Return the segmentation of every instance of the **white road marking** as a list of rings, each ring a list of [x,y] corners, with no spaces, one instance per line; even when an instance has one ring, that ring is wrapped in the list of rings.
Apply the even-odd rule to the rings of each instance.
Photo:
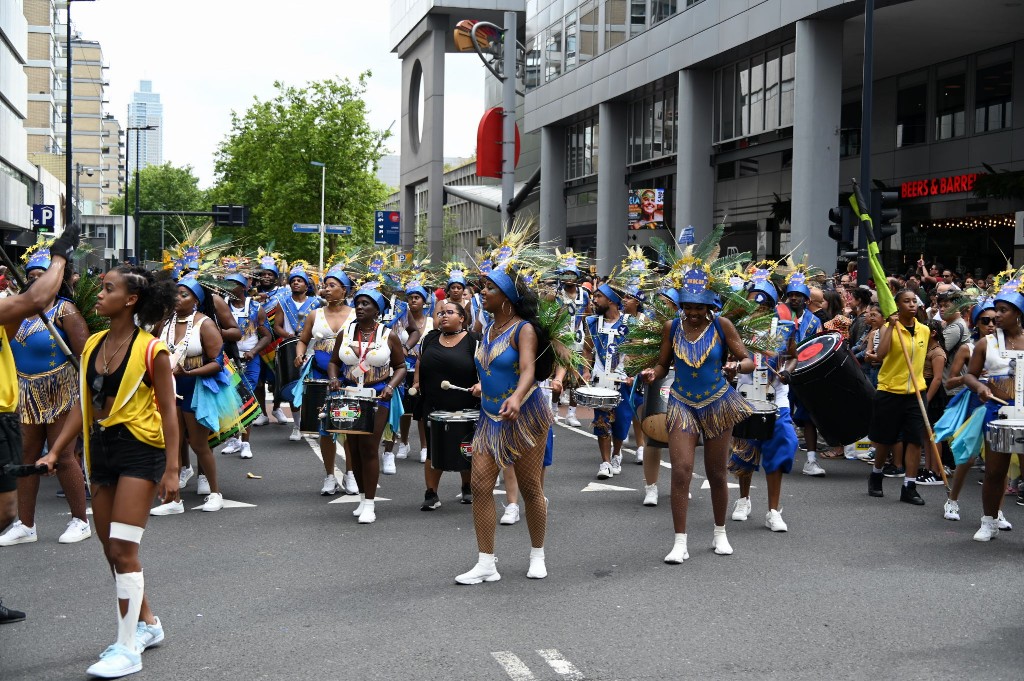
[[[498,652],[491,652],[492,656],[498,662],[513,681],[534,681],[536,677],[532,673],[526,665],[520,658],[510,651],[500,651]]]
[[[359,503],[360,499],[358,495],[345,495],[329,502],[330,504],[347,503]],[[392,499],[381,497],[377,497],[373,500],[376,502],[390,501]]]
[[[561,675],[566,679],[570,681],[584,681],[584,676],[572,663],[567,660],[556,650],[537,650],[536,652],[547,661],[554,671]]]
[[[257,505],[248,503],[224,499],[223,502],[225,509],[232,508],[255,508]],[[202,505],[191,508],[191,510],[200,510],[202,507]]]
[[[730,489],[739,489],[739,483],[727,482],[727,487]],[[711,488],[709,481],[705,479],[702,484],[700,488],[703,490]]]
[[[611,491],[637,491],[636,488],[623,487],[594,482],[590,482],[585,488],[580,491],[582,492]]]
[[[573,431],[596,441],[597,436],[580,428],[570,426],[556,419],[555,424],[562,428]],[[635,454],[635,450],[630,448],[623,447],[620,452],[631,454]],[[668,462],[663,460],[659,463],[663,468],[671,469],[671,464]]]

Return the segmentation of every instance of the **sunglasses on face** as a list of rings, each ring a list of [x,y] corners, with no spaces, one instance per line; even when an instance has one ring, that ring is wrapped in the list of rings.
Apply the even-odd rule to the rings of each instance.
[[[979,317],[977,321],[978,321],[979,324],[993,324],[994,322],[994,317]]]

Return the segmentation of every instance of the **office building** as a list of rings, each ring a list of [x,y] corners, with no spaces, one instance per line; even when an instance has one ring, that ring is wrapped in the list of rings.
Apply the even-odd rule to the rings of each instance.
[[[143,80],[139,84],[139,90],[134,92],[128,110],[128,127],[138,128],[148,126],[155,126],[152,130],[129,131],[128,144],[132,146],[128,151],[131,178],[141,168],[151,165],[163,165],[163,111],[159,93],[153,92],[151,81]]]

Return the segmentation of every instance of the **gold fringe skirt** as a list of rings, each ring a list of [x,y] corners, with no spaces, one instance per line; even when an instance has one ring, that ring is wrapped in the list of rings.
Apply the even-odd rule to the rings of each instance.
[[[667,422],[669,433],[677,430],[711,439],[726,431],[753,413],[749,404],[732,386],[728,386],[721,395],[700,406],[687,405],[674,395],[670,395],[667,408]]]
[[[472,444],[473,452],[482,451],[491,454],[500,468],[504,468],[515,463],[523,455],[536,449],[539,443],[546,442],[549,430],[553,422],[553,413],[543,390],[538,390],[535,386],[522,404],[517,419],[513,421],[507,421],[482,409]]]
[[[79,388],[78,374],[69,361],[44,374],[26,374],[18,373],[20,419],[23,424],[36,425],[53,423],[69,411],[76,402]]]

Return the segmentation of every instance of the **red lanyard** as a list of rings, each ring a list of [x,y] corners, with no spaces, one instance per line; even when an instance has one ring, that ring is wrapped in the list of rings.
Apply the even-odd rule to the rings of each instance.
[[[368,369],[365,365],[365,359],[372,347],[372,343],[368,341],[367,343],[366,352],[363,351],[362,332],[357,325],[357,355],[360,357],[357,365],[364,373],[368,373]],[[375,326],[372,333],[376,335],[377,326]]]

